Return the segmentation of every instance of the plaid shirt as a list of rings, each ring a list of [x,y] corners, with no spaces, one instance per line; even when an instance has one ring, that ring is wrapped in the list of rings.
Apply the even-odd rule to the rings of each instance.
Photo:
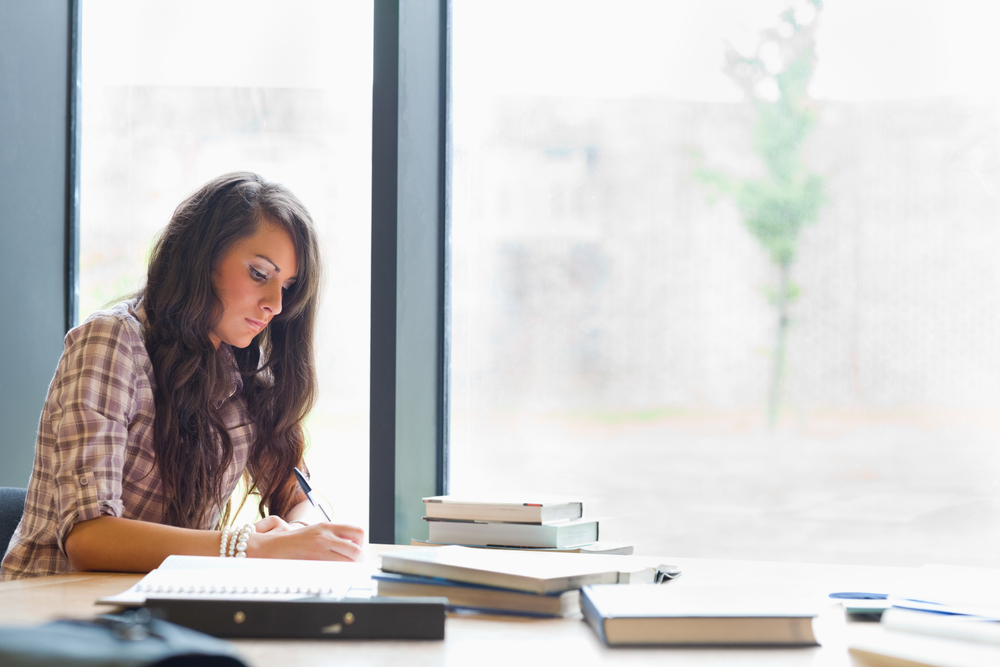
[[[76,523],[106,515],[162,523],[165,505],[153,451],[154,381],[152,364],[143,342],[144,311],[133,301],[93,314],[87,321],[67,334],[63,353],[50,386],[40,421],[34,463],[23,517],[14,534],[0,568],[0,580],[48,575],[73,571],[64,549],[64,540]],[[231,396],[219,407],[232,439],[235,454],[221,486],[225,499],[233,492],[245,468],[253,430],[248,418],[245,400],[236,390],[243,385],[229,346],[220,347],[232,364]],[[214,529],[223,508],[213,506],[207,514],[202,529]]]

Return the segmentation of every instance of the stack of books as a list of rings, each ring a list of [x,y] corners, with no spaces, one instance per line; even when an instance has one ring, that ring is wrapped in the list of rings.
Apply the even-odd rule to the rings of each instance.
[[[499,502],[451,496],[435,496],[422,499],[426,508],[424,519],[428,524],[428,542],[414,540],[414,544],[456,545],[482,547],[561,550],[589,553],[605,553],[628,554],[632,552],[631,546],[599,544],[599,521],[583,519],[583,502],[559,500],[525,502]]]
[[[445,597],[450,609],[507,614],[562,617],[580,615],[580,587],[590,584],[622,584],[651,583],[680,574],[677,569],[668,565],[654,565],[647,559],[632,556],[529,552],[521,550],[496,550],[443,545],[436,548],[420,548],[382,554],[381,573],[374,575],[380,596],[399,597]]]

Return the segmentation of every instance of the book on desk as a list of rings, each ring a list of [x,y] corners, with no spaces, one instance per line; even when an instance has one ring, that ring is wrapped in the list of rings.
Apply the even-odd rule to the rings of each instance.
[[[638,557],[486,549],[455,546],[444,546],[435,548],[425,547],[382,555],[382,574],[375,575],[380,595],[430,595],[447,597],[449,608],[493,613],[564,617],[579,615],[579,588],[585,584],[598,582],[624,584],[656,583],[679,575],[679,569],[669,565],[651,565],[651,559]]]
[[[631,544],[601,541],[580,545],[565,547],[529,547],[444,543],[434,542],[427,540],[411,539],[410,546],[417,546],[439,547],[444,546],[462,546],[482,549],[515,550],[548,553],[572,553],[618,555],[630,555],[634,553],[634,548]]]
[[[467,583],[542,594],[578,589],[585,585],[599,583],[631,584],[640,583],[653,583],[663,578],[665,573],[678,573],[677,568],[667,565],[651,565],[649,559],[614,555],[533,552],[529,551],[480,549],[452,545],[433,548],[421,547],[403,551],[386,553],[382,557],[382,571],[425,577],[434,577]]]
[[[619,583],[657,582],[680,573],[673,566],[650,567],[648,562],[627,558],[633,551],[632,545],[599,543],[599,521],[583,517],[583,501],[548,497],[489,499],[467,496],[447,495],[423,498],[429,540],[411,540],[414,545],[438,547],[401,554],[387,554],[383,558],[384,575],[378,575],[380,592],[395,595],[442,595],[448,598],[450,609],[497,613],[564,617],[579,615],[579,588],[589,583]]]
[[[599,541],[599,520],[583,517],[583,502],[560,498],[533,497],[530,501],[518,501],[512,498],[488,500],[476,497],[445,495],[424,498],[425,512],[424,520],[428,526],[428,540],[410,540],[413,545],[453,545],[508,549],[545,549],[556,551],[587,553],[630,554],[634,551],[632,545],[603,543]]]
[[[428,540],[436,543],[478,546],[498,546],[540,548],[570,548],[597,542],[599,535],[599,521],[579,519],[569,521],[540,524],[475,521],[471,520],[465,521],[424,518],[428,525]]]
[[[687,587],[625,586],[596,585],[584,587],[581,592],[581,605],[584,617],[601,639],[610,646],[683,645],[779,646],[817,646],[812,621],[819,615],[819,606],[814,600],[784,599],[770,591],[740,591],[729,588],[700,586]]]
[[[583,502],[568,499],[537,497],[526,502],[511,498],[489,499],[478,497],[450,495],[423,497],[426,518],[461,521],[492,521],[508,523],[523,523],[543,525],[548,523],[573,520],[581,518],[583,514]]]
[[[394,597],[424,597],[429,596],[446,598],[449,609],[488,613],[546,617],[563,617],[580,616],[579,590],[557,591],[545,594],[539,594],[497,587],[465,583],[442,578],[404,575],[388,572],[373,575],[377,582],[379,594]]]

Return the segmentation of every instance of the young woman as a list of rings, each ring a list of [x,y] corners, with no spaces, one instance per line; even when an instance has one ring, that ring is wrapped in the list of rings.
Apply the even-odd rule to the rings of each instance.
[[[2,562],[0,580],[84,570],[147,572],[171,554],[346,560],[361,559],[362,529],[322,521],[295,482],[293,467],[303,465],[303,420],[313,403],[316,390],[313,337],[320,266],[317,242],[310,215],[290,191],[250,173],[232,173],[213,180],[180,204],[153,250],[145,286],[135,298],[93,315],[69,333],[43,409],[24,515]],[[242,476],[261,497],[259,522],[229,529],[233,512],[229,500]]]

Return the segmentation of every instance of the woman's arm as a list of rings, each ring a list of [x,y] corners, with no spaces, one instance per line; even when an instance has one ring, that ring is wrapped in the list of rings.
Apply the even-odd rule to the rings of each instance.
[[[218,556],[222,532],[187,529],[148,522],[111,516],[102,516],[95,519],[80,522],[71,529],[64,542],[65,551],[73,568],[82,571],[94,571],[147,572],[157,567],[168,555],[175,554],[210,556]]]
[[[78,523],[71,530],[63,544],[73,569],[84,571],[147,572],[159,566],[166,557],[173,554],[219,556],[221,532],[181,528],[142,521],[109,516],[102,517]],[[256,523],[257,532],[250,535],[246,552],[248,557],[354,561],[362,560],[363,529],[351,526],[322,523],[291,531],[288,524],[278,517],[268,517]]]

